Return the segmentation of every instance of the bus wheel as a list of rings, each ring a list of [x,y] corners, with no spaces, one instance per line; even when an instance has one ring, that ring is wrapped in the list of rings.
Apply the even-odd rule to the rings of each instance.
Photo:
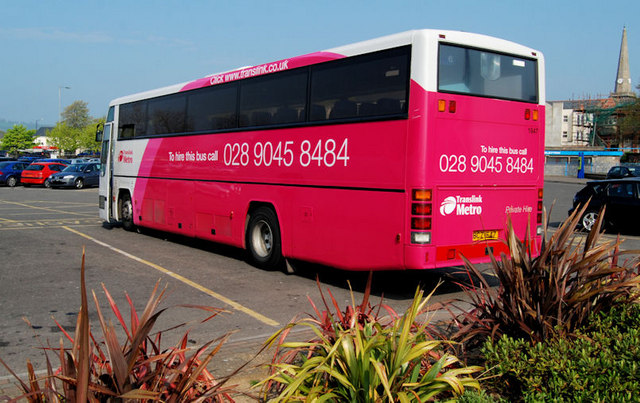
[[[133,221],[133,208],[131,198],[129,194],[124,194],[120,200],[120,206],[119,210],[123,228],[128,231],[133,231],[135,227]]]
[[[249,222],[246,235],[246,244],[250,254],[251,261],[257,266],[261,268],[270,270],[279,268],[281,266],[283,259],[281,248],[281,241],[279,225],[275,212],[271,208],[261,207],[252,212]]]

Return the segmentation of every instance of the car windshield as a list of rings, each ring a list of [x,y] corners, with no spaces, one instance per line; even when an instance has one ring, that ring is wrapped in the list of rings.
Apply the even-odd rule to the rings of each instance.
[[[0,169],[8,167],[11,163],[12,162],[0,162]]]
[[[33,171],[37,171],[42,170],[44,169],[44,165],[38,164],[31,164],[24,170]]]
[[[87,166],[87,164],[72,164],[68,166],[61,172],[83,172]]]

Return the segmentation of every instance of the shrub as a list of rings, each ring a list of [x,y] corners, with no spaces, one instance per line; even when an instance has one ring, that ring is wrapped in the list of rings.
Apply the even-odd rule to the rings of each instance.
[[[479,384],[471,375],[480,371],[480,367],[462,367],[456,357],[446,352],[446,341],[434,340],[429,336],[428,321],[418,322],[418,316],[426,313],[426,306],[431,295],[423,298],[423,292],[418,289],[411,305],[400,318],[394,312],[387,323],[377,317],[375,308],[368,303],[371,275],[361,305],[353,304],[342,313],[332,296],[336,312],[332,313],[323,295],[326,311],[320,312],[313,305],[317,316],[293,322],[277,332],[266,343],[270,345],[277,343],[278,348],[271,367],[272,375],[261,383],[266,398],[277,394],[277,401],[328,399],[339,401],[425,401],[447,393],[462,394],[466,387],[479,388]],[[285,340],[293,326],[305,326],[310,328],[315,336],[311,341],[295,342]]]
[[[495,397],[486,393],[484,390],[469,390],[464,392],[464,394],[457,398],[456,402],[459,403],[507,403],[508,401],[500,397]]]
[[[632,254],[638,251],[619,252],[620,240],[604,240],[600,231],[603,214],[599,214],[599,219],[583,241],[574,235],[576,226],[587,205],[573,213],[549,239],[547,232],[546,218],[543,224],[544,233],[538,256],[534,252],[534,245],[527,239],[522,241],[516,237],[510,219],[507,224],[507,243],[511,257],[502,254],[499,260],[492,257],[491,270],[500,283],[497,289],[491,288],[480,271],[467,260],[465,265],[471,281],[469,285],[462,285],[471,303],[471,309],[462,309],[462,313],[453,317],[458,329],[452,339],[481,344],[485,338],[497,339],[504,335],[536,342],[548,339],[558,332],[569,334],[578,328],[584,326],[589,315],[607,309],[614,304],[626,304],[637,300],[640,295],[637,291],[640,279],[637,273],[637,256],[621,265],[617,263],[623,254]]]
[[[30,362],[27,362],[28,382],[23,381],[0,358],[0,363],[5,366],[16,379],[25,395],[20,397],[32,402],[55,401],[109,401],[122,399],[161,400],[169,402],[184,402],[199,399],[203,401],[233,401],[230,394],[233,390],[224,386],[229,377],[217,381],[207,370],[207,366],[226,340],[228,335],[208,342],[188,356],[188,330],[177,345],[165,349],[161,347],[162,331],[151,336],[151,331],[157,319],[166,309],[158,310],[166,289],[160,291],[157,283],[140,317],[127,294],[130,311],[130,321],[128,326],[108,290],[102,285],[110,306],[126,337],[123,345],[118,342],[115,328],[112,323],[105,320],[94,291],[93,296],[103,336],[103,342],[98,342],[91,331],[89,324],[88,301],[84,277],[85,268],[83,251],[81,271],[81,307],[76,324],[75,337],[71,336],[56,322],[71,344],[71,349],[65,347],[61,338],[59,348],[44,348],[48,375],[38,380]],[[207,311],[208,315],[204,323],[224,311],[216,308],[197,306],[187,306]],[[54,371],[46,351],[55,351],[60,361],[60,367]]]
[[[575,338],[569,339],[560,337],[534,344],[522,339],[516,339],[506,336],[494,342],[487,342],[483,350],[487,365],[496,376],[494,386],[501,394],[514,400],[537,401],[605,401],[628,402],[640,400],[640,385],[638,378],[640,355],[640,306],[635,304],[617,306],[609,312],[601,312],[590,317],[586,327],[576,333]]]

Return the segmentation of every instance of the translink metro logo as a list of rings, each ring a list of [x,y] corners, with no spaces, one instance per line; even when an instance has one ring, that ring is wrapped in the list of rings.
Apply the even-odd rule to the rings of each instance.
[[[458,196],[450,196],[445,198],[441,203],[440,210],[441,215],[446,216],[454,213],[458,216],[465,216],[478,215],[482,214],[482,196],[473,195],[469,197]]]

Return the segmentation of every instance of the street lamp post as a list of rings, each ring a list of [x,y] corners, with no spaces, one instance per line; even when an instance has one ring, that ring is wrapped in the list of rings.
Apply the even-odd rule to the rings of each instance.
[[[61,111],[61,90],[64,89],[71,89],[71,87],[69,86],[60,86],[58,87],[59,91],[59,102],[58,106],[59,114],[59,118],[60,122],[62,120]]]

